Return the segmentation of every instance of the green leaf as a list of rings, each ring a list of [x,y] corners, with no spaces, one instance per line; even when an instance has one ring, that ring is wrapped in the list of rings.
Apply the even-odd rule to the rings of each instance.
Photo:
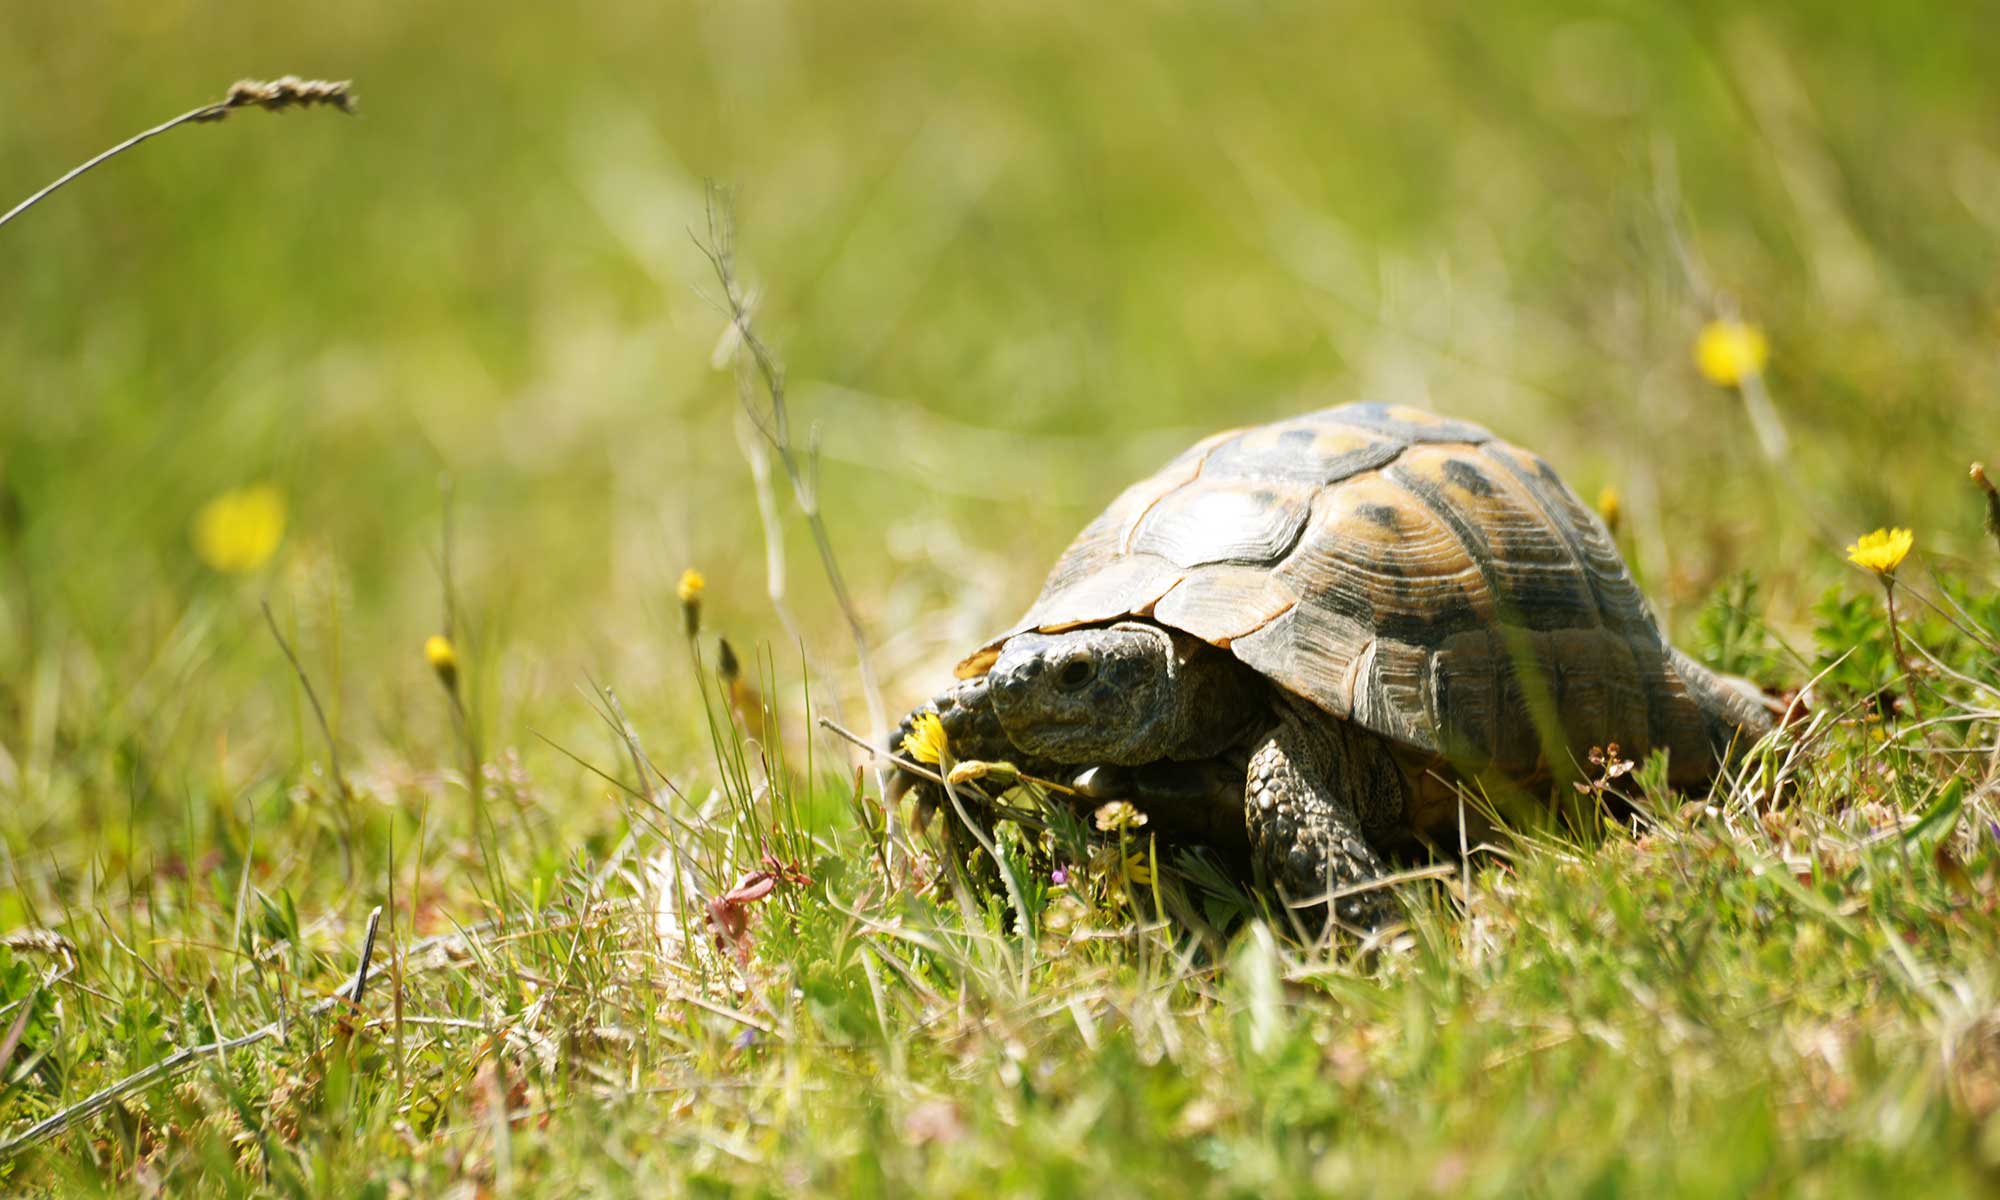
[[[1924,813],[1918,822],[1903,832],[1902,839],[1906,845],[1917,845],[1934,836],[1940,836],[1954,824],[1963,807],[1965,781],[1962,776],[1953,776],[1940,790],[1936,799]]]

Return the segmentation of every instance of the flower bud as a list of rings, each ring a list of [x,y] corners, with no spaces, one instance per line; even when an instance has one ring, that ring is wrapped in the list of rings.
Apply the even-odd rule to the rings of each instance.
[[[458,660],[455,646],[449,638],[442,634],[433,634],[426,640],[424,648],[425,658],[448,691],[456,692],[458,679]]]
[[[684,570],[677,584],[677,596],[683,613],[685,634],[691,638],[698,634],[700,628],[701,600],[707,582],[701,572],[691,567]]]

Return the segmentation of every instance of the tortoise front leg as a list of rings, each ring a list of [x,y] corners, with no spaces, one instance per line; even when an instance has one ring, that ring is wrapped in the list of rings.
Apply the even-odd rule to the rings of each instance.
[[[1246,779],[1246,817],[1253,858],[1290,901],[1309,900],[1384,876],[1385,866],[1364,835],[1365,826],[1383,827],[1401,815],[1405,799],[1403,779],[1386,743],[1344,723],[1330,725],[1288,712],[1253,751]],[[1335,904],[1335,914],[1345,923],[1372,929],[1401,916],[1393,897],[1385,887],[1342,897]]]

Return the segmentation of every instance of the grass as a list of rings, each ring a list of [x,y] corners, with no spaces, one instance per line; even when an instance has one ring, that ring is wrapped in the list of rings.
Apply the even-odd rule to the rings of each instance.
[[[1994,29],[1955,5],[1573,5],[1089,9],[609,4],[559,23],[535,5],[353,6],[318,27],[195,3],[113,5],[86,32],[55,6],[28,11],[0,54],[2,177],[17,195],[247,71],[355,78],[360,120],[268,115],[175,134],[96,170],[0,232],[0,1086],[0,1139],[180,1050],[281,1023],[279,1035],[191,1066],[0,1162],[0,1192],[296,1194],[846,1192],[1853,1194],[1990,1192],[2000,1160],[1995,744],[2000,577],[1967,462],[2000,458]],[[867,723],[850,637],[780,462],[767,491],[789,577],[772,606],[758,487],[745,466],[718,292],[696,241],[707,177],[739,183],[743,298],[784,361],[801,463],[894,711],[935,688],[957,656],[1020,611],[1064,541],[1117,490],[1202,432],[1348,397],[1414,399],[1541,450],[1586,497],[1617,488],[1624,550],[1683,647],[1776,685],[1819,680],[1814,719],[1712,797],[1666,796],[1643,765],[1620,782],[1651,818],[1527,828],[1404,890],[1409,929],[1377,944],[1310,945],[1203,866],[1001,829],[1014,891],[934,876],[935,843],[886,873],[870,794],[815,717]],[[1734,316],[1769,333],[1764,389],[1791,453],[1767,459],[1740,391],[1704,380],[1690,349],[1704,324]],[[282,542],[250,572],[210,570],[189,539],[204,504],[266,484],[282,499]],[[1891,633],[1877,583],[1841,560],[1846,543],[1884,524],[1915,529]],[[384,914],[361,1005],[303,1014],[352,978],[373,910]],[[708,575],[699,639],[686,638],[674,583],[691,563]],[[448,691],[422,649],[445,632],[457,658]],[[740,673],[718,676],[716,635],[739,648]]]

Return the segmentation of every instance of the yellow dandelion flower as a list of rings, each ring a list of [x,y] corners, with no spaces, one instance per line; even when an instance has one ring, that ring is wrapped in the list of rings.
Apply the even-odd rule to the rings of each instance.
[[[269,560],[281,542],[285,528],[286,510],[284,495],[275,485],[259,484],[223,493],[203,505],[192,522],[191,539],[197,555],[208,567],[225,574],[245,574],[256,570]]]
[[[449,638],[441,634],[433,634],[426,641],[424,647],[425,658],[447,688],[456,689],[458,662],[455,645]]]
[[[1762,374],[1769,358],[1769,344],[1765,332],[1754,324],[1733,320],[1710,321],[1701,330],[1694,345],[1694,358],[1700,372],[1713,383],[1725,387],[1739,386],[1747,379]]]
[[[706,586],[705,576],[696,569],[691,567],[684,570],[678,581],[676,593],[683,612],[685,631],[689,637],[696,636],[700,627],[701,599]]]
[[[1877,529],[1861,537],[1846,549],[1848,561],[1883,576],[1892,575],[1913,547],[1913,533],[1908,528]]]
[[[914,761],[932,764],[941,764],[948,752],[948,745],[941,719],[935,712],[926,712],[917,715],[912,722],[911,732],[905,735],[901,744],[903,752]]]
[[[1149,818],[1128,801],[1110,801],[1095,810],[1094,820],[1097,830],[1108,832],[1135,829],[1146,824]]]
[[[1607,485],[1600,490],[1596,500],[1596,509],[1607,528],[1615,533],[1619,526],[1622,515],[1622,503],[1620,494],[1615,487]]]

